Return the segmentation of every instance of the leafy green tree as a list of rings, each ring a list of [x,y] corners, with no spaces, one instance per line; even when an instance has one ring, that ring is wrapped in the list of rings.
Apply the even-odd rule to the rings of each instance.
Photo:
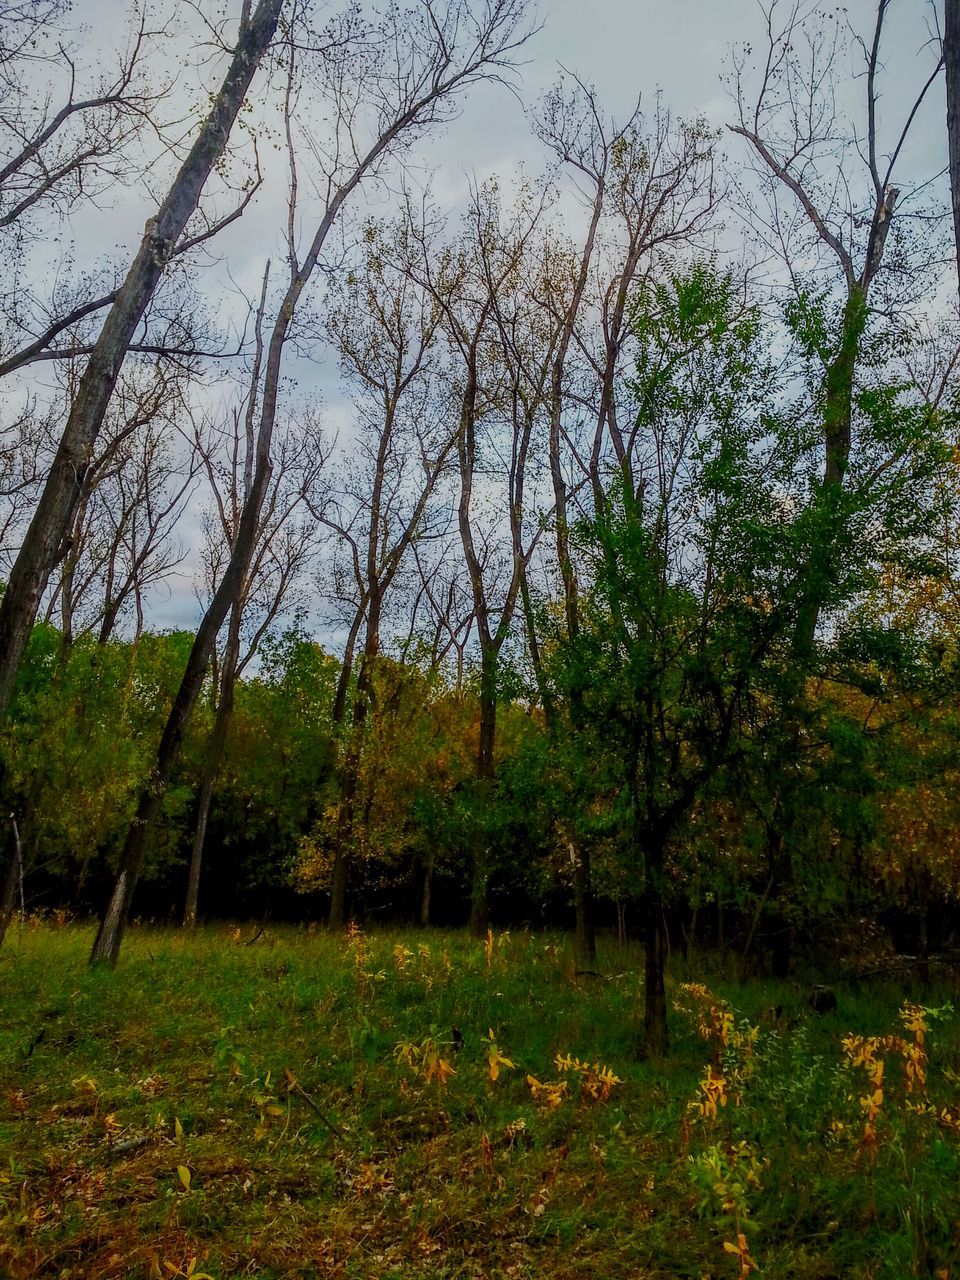
[[[883,638],[868,628],[855,606],[891,559],[905,564],[915,555],[930,523],[929,482],[939,450],[928,418],[904,402],[897,387],[877,387],[860,395],[861,449],[851,457],[846,489],[816,483],[819,412],[788,395],[787,371],[756,311],[742,304],[731,277],[718,277],[703,264],[643,293],[633,319],[639,354],[634,389],[638,409],[633,451],[612,479],[592,520],[579,529],[586,582],[581,637],[557,639],[557,695],[581,697],[594,740],[582,749],[609,754],[619,777],[622,846],[641,871],[641,906],[646,941],[644,1039],[651,1053],[667,1049],[664,904],[685,832],[720,771],[732,771],[756,742],[765,742],[769,786],[782,786],[797,745],[796,721],[785,714],[802,703],[813,664],[829,652],[839,669],[878,660]],[[812,592],[834,631],[802,661],[794,641]],[[896,467],[879,465],[895,451]]]
[[[37,624],[31,636],[2,743],[7,811],[16,814],[23,841],[27,872],[53,888],[62,902],[85,903],[88,884],[97,882],[115,862],[124,828],[133,813],[136,793],[148,775],[150,759],[189,650],[191,637],[187,633],[144,634],[133,644],[117,641],[98,644],[93,636],[81,637],[65,652],[59,631],[46,624]],[[164,818],[150,847],[146,870],[150,876],[176,859],[190,791],[180,786],[172,788],[165,802]]]
[[[302,838],[310,827],[334,774],[334,752],[330,707],[340,665],[319,646],[296,629],[264,640],[260,670],[256,676],[240,681],[219,781],[214,793],[210,822],[212,872],[205,893],[208,909],[232,911],[251,894],[263,897],[288,889]]]

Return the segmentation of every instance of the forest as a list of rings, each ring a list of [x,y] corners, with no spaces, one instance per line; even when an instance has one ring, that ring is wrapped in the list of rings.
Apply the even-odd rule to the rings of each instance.
[[[314,1],[0,0],[0,813],[0,1273],[14,1277],[668,1277],[960,1276],[960,578],[960,3],[859,0],[848,9],[766,0],[728,30],[701,112],[678,114],[655,84],[634,84],[626,111],[604,86],[562,65],[542,92],[528,89],[554,15],[523,0],[441,0],[333,6]],[[509,127],[502,170],[446,171],[432,156],[468,154],[472,100]]]

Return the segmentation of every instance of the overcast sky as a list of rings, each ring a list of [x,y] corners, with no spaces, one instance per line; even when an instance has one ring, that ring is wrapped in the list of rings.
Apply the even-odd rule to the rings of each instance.
[[[515,96],[496,84],[477,87],[458,118],[428,140],[411,159],[416,174],[434,173],[432,188],[436,199],[453,207],[462,200],[471,179],[497,174],[507,182],[522,168],[534,173],[543,167],[544,155],[532,136],[523,108],[533,107],[563,66],[595,86],[608,113],[623,117],[639,96],[651,106],[658,89],[671,112],[688,118],[702,114],[719,129],[734,118],[732,105],[722,82],[732,44],[763,40],[764,20],[758,0],[541,0],[538,11],[542,29],[526,47]],[[899,118],[907,94],[916,89],[929,62],[928,29],[935,16],[928,0],[892,0],[887,24],[881,117]],[[232,279],[254,294],[266,257],[280,248],[284,192],[282,181],[269,183],[250,212],[217,243]],[[153,208],[143,187],[120,192],[110,210],[86,213],[77,223],[78,244],[93,240],[113,247],[118,261],[127,261]],[[899,171],[928,177],[946,164],[943,80],[930,93]],[[157,599],[152,620],[155,626],[193,625],[197,612],[188,561],[168,600]],[[127,7],[122,0],[74,0],[74,12],[100,44],[105,32],[121,32]],[[184,94],[216,79],[209,66],[203,71],[188,42],[182,45]],[[847,10],[852,27],[868,36],[875,20],[876,0],[850,0]],[[184,5],[160,0],[156,9],[182,25],[175,33],[187,38],[189,14]],[[334,415],[346,411],[338,402],[333,369],[317,374]],[[728,134],[721,144],[736,166],[744,154],[740,140]],[[863,90],[852,61],[844,91],[853,103]],[[226,0],[228,12],[239,9],[239,0]],[[185,535],[197,532],[193,520]]]

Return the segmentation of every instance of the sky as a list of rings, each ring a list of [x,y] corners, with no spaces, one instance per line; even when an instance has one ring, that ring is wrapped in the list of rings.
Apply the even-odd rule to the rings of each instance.
[[[525,115],[564,67],[596,87],[604,107],[614,118],[628,113],[638,97],[651,106],[659,90],[672,113],[687,117],[703,115],[719,130],[733,119],[733,105],[722,82],[732,45],[763,40],[764,20],[758,0],[541,0],[536,12],[541,28],[524,49],[514,94],[497,85],[478,86],[456,119],[426,141],[411,158],[412,173],[425,181],[431,171],[434,199],[454,209],[464,198],[470,183],[497,173],[506,183],[522,171],[537,173],[545,160]],[[283,211],[283,182],[270,179],[251,210],[216,244],[222,308],[240,307],[238,285],[251,296],[256,290],[266,256],[279,250]],[[888,19],[881,114],[893,117],[924,64],[923,47],[934,12],[928,0],[892,0]],[[121,263],[130,258],[156,202],[145,187],[137,184],[117,192],[100,210],[88,210],[75,221],[76,245],[104,248]],[[156,0],[156,11],[166,17],[172,40],[166,45],[164,71],[178,58],[176,103],[198,102],[198,85],[218,79],[211,66],[201,67],[189,33],[195,30],[188,6],[177,0]],[[947,161],[942,81],[929,98],[901,167],[929,176]],[[161,628],[195,624],[198,608],[192,582],[192,557],[188,557],[169,591],[153,601],[152,624]],[[121,38],[128,6],[121,0],[74,0],[74,18],[86,26],[92,44]],[[334,417],[348,415],[348,406],[338,395],[335,369],[315,371]],[[850,0],[847,9],[852,26],[870,33],[876,12],[875,0]],[[744,143],[727,133],[721,143],[735,168],[745,162]],[[852,65],[840,92],[854,102],[863,89]],[[239,12],[239,0],[200,0],[201,6]],[[187,542],[198,533],[195,510],[183,529]]]

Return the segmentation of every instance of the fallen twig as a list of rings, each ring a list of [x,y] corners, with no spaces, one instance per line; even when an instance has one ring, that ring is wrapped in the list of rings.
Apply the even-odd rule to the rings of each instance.
[[[137,1150],[148,1144],[150,1140],[149,1135],[142,1134],[134,1136],[112,1143],[110,1147],[110,1153],[114,1155],[126,1154],[132,1151]]]
[[[347,1142],[347,1136],[335,1123],[328,1118],[314,1100],[300,1084],[289,1068],[284,1068],[288,1090],[303,1099],[328,1130],[342,1141]]]

